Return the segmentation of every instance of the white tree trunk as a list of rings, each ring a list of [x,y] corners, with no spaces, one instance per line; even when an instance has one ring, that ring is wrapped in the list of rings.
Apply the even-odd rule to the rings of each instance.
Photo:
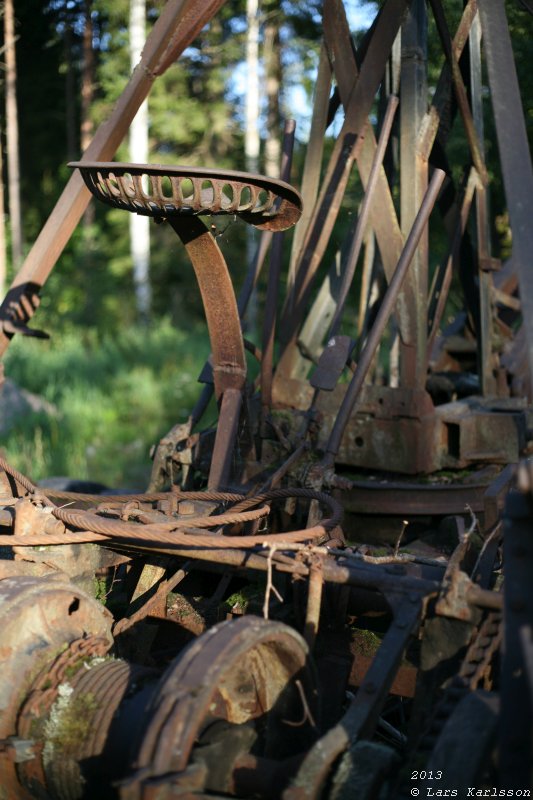
[[[6,288],[7,269],[6,266],[6,245],[5,222],[4,193],[3,165],[2,149],[0,145],[0,297],[3,298]],[[0,385],[1,383],[1,373],[0,375]]]
[[[259,17],[258,0],[247,0],[246,10],[247,18],[246,59],[247,77],[245,111],[245,156],[246,168],[248,172],[255,173],[259,171],[260,138],[259,131]],[[257,325],[257,299],[255,289],[249,301],[247,316],[248,330],[253,338]],[[247,228],[247,265],[251,264],[255,255],[257,244],[256,230],[250,224]]]
[[[133,266],[137,309],[140,317],[145,319],[150,315],[151,299],[151,290],[149,278],[150,252],[150,218],[133,214],[130,217],[130,249]],[[146,35],[146,0],[130,0],[130,20],[129,24],[130,38],[130,61],[132,70],[137,66],[145,43]],[[147,163],[149,152],[148,129],[148,103],[146,99],[139,109],[131,125],[129,134],[130,156],[131,161],[137,163]]]
[[[279,30],[279,17],[277,12],[271,13],[270,17],[265,24],[264,31],[264,43],[263,47],[266,95],[267,101],[267,116],[266,123],[267,135],[265,143],[265,174],[270,177],[278,178],[280,173],[281,149],[280,130],[281,126],[280,103],[280,93],[282,78],[282,71]]]
[[[22,238],[22,228],[20,194],[20,179],[18,118],[16,92],[16,62],[13,0],[5,0],[4,9],[4,29],[6,77],[6,128],[9,200],[9,212],[11,227],[11,244],[13,268],[16,272],[21,264],[23,247]]]
[[[246,101],[245,153],[247,170],[251,172],[257,172],[259,168],[260,139],[259,132],[259,27],[258,0],[247,0],[247,25],[246,56],[247,78]]]

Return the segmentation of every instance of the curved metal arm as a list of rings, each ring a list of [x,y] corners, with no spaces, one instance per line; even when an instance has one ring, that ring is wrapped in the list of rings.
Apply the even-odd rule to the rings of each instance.
[[[172,217],[167,220],[183,243],[192,262],[202,297],[208,328],[213,358],[213,371],[217,401],[227,388],[242,389],[246,379],[246,365],[244,345],[238,311],[230,275],[224,258],[214,238],[205,225],[198,217]]]

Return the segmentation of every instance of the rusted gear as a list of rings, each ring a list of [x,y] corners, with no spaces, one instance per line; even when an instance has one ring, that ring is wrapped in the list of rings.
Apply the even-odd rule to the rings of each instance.
[[[22,707],[18,718],[17,733],[22,740],[34,740],[34,758],[19,765],[18,771],[24,785],[31,790],[35,787],[44,787],[47,783],[42,760],[44,740],[37,741],[35,725],[47,718],[54,703],[56,702],[61,685],[78,671],[91,659],[105,656],[111,647],[111,642],[104,637],[90,636],[91,637],[77,639],[70,643],[51,665],[46,665],[32,685],[31,690]]]
[[[317,681],[306,644],[299,634],[284,624],[247,616],[212,628],[192,643],[174,663],[163,677],[151,704],[151,715],[138,754],[136,765],[139,770],[121,786],[121,800],[146,800],[151,787],[158,786],[160,799],[173,796],[178,787],[191,787],[192,773],[197,777],[201,772],[200,789],[239,797],[264,796],[262,785],[252,787],[244,782],[256,779],[261,784],[267,764],[271,780],[275,772],[279,782],[290,778],[291,759],[299,760],[318,735],[319,713]]]
[[[2,632],[2,683],[0,687],[0,739],[7,740],[18,737],[18,720],[21,700],[29,693],[36,675],[54,661],[68,643],[85,639],[88,647],[95,638],[105,641],[108,650],[112,643],[111,628],[111,616],[101,604],[67,581],[51,578],[37,578],[20,575],[15,577],[6,578],[0,581],[0,628]],[[25,797],[16,774],[16,766],[6,753],[0,753],[0,782],[7,797],[20,798]]]

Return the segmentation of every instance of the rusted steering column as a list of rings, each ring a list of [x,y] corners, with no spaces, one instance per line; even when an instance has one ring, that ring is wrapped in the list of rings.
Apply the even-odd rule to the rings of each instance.
[[[301,196],[286,182],[240,172],[118,163],[74,162],[68,166],[79,169],[90,191],[103,203],[136,213],[151,216],[158,222],[167,220],[185,246],[193,265],[204,305],[212,351],[214,389],[220,412],[208,481],[209,490],[221,489],[228,483],[246,379],[246,364],[243,339],[235,295],[227,264],[213,236],[198,216],[205,215],[234,215],[259,228],[275,231],[285,230],[298,222],[302,208]]]

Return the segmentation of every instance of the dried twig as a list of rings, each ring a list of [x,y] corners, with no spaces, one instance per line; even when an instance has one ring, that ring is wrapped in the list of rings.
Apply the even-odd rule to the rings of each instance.
[[[283,598],[274,585],[272,579],[272,559],[277,548],[277,544],[269,544],[269,551],[267,559],[267,583],[265,591],[265,597],[263,607],[263,618],[268,620],[270,596],[271,591],[274,593],[279,601],[283,603]]]
[[[303,707],[303,716],[301,720],[296,722],[288,720],[282,720],[283,723],[292,727],[300,727],[308,721],[312,728],[316,730],[317,726],[308,704],[301,681],[296,678],[295,683],[298,690]]]
[[[407,520],[403,520],[402,523],[402,527],[400,531],[399,535],[394,548],[394,552],[393,554],[395,558],[398,555],[400,544],[403,537],[405,531],[409,523]]]

